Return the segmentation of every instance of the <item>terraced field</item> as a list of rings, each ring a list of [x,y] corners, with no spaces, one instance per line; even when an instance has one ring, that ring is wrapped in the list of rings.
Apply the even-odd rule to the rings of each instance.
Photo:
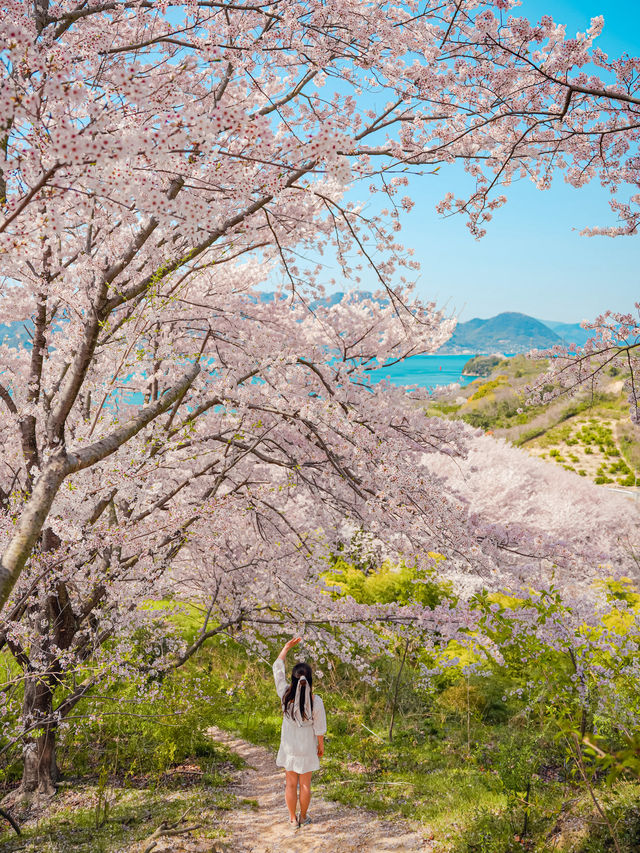
[[[615,484],[626,487],[635,487],[640,485],[640,473],[625,460],[617,434],[617,421],[593,417],[576,416],[557,426],[550,429],[541,437],[525,443],[524,446],[533,454],[560,464],[565,468],[592,479],[598,484]]]

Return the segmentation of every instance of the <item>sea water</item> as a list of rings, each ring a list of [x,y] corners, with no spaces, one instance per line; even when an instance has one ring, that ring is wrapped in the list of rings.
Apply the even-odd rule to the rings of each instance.
[[[469,384],[475,377],[462,376],[462,371],[465,365],[473,356],[469,354],[463,355],[418,355],[407,358],[402,362],[388,367],[384,367],[366,374],[368,379],[373,382],[377,382],[387,379],[394,385],[415,385],[429,389],[458,383],[462,386]],[[129,405],[143,405],[143,394],[139,392],[125,393],[113,396],[117,405],[118,399]],[[250,381],[258,383],[264,381],[255,377]]]
[[[431,388],[458,383],[463,386],[473,381],[474,377],[461,376],[464,365],[474,356],[470,354],[458,355],[418,355],[410,357],[399,363],[388,367],[383,367],[370,374],[372,381],[381,381],[387,378],[393,385],[417,385],[422,387]]]

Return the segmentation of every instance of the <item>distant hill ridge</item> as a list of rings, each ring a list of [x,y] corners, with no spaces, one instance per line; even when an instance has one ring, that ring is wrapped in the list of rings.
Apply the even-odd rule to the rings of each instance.
[[[441,354],[464,354],[525,353],[533,349],[545,349],[558,344],[567,345],[573,343],[580,345],[585,343],[589,335],[579,324],[570,324],[557,321],[543,321],[518,312],[504,312],[487,319],[475,318],[458,324],[450,340],[437,351]],[[24,324],[19,322],[10,324],[0,324],[0,342],[16,347],[30,347],[29,334]],[[331,306],[340,301],[345,294],[336,292],[322,301]],[[352,294],[355,300],[371,298],[371,292],[359,291]],[[267,302],[274,298],[274,293],[261,293],[259,300]],[[316,307],[320,301],[315,301],[311,307]]]
[[[518,312],[504,312],[487,319],[475,318],[458,324],[450,340],[437,351],[441,354],[455,354],[525,353],[533,349],[545,349],[555,345],[584,344],[590,335],[578,323],[572,324],[559,321],[543,321]],[[325,304],[332,305],[340,301],[345,293],[340,292],[330,295],[324,300]],[[372,298],[372,293],[365,291],[359,291],[352,294],[356,300]],[[319,300],[311,304],[313,308],[320,304]]]
[[[438,352],[443,353],[514,353],[525,352],[535,348],[546,348],[562,343],[561,337],[537,319],[515,312],[505,312],[487,319],[476,318],[458,324],[451,338]]]

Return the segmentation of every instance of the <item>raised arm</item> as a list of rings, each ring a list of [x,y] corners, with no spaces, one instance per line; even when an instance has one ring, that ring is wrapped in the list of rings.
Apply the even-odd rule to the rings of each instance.
[[[289,650],[291,648],[301,642],[301,637],[296,637],[286,642],[279,654],[277,658],[284,661]]]
[[[284,662],[287,654],[290,648],[298,644],[302,639],[298,637],[290,640],[285,644],[274,663],[272,667],[277,694],[282,699],[287,687]]]

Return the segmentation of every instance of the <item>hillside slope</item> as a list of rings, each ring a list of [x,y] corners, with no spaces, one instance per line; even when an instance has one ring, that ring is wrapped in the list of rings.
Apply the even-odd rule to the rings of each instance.
[[[432,413],[458,418],[525,449],[531,454],[559,465],[596,483],[622,489],[640,489],[640,429],[631,424],[626,397],[622,389],[623,376],[607,376],[600,390],[594,396],[587,392],[573,398],[562,397],[541,405],[531,406],[526,405],[526,386],[534,381],[546,367],[546,360],[533,360],[521,354],[501,361],[491,370],[490,375],[480,377],[465,387],[438,392],[430,409]]]

